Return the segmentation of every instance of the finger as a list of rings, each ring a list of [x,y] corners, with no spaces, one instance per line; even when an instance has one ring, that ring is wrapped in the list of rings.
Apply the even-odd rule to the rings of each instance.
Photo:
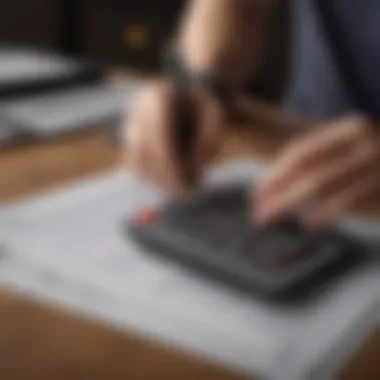
[[[123,132],[124,142],[127,147],[129,166],[144,178],[154,185],[174,193],[175,183],[175,177],[173,177],[173,171],[170,167],[172,163],[169,161],[165,151],[164,141],[165,129],[168,128],[167,122],[168,118],[166,112],[168,111],[164,108],[168,85],[164,82],[160,82],[155,86],[146,87],[141,91],[130,117],[125,126]]]
[[[129,117],[125,121],[122,133],[122,141],[126,151],[128,152],[128,166],[134,170],[139,170],[140,165],[139,162],[139,156],[142,149],[144,134],[148,126],[146,122],[146,118],[144,116],[144,102],[146,97],[149,93],[149,89],[144,87],[141,91],[135,103],[132,111]]]
[[[141,143],[138,139],[140,137],[133,136],[134,141],[132,145],[131,142],[125,151],[125,162],[128,168],[134,172],[138,172],[139,168],[139,155]],[[131,141],[131,137],[132,133],[132,132],[128,133],[128,140]],[[130,125],[129,128],[130,132],[131,131],[135,128]]]
[[[136,115],[132,120],[132,124],[133,122],[137,123],[129,125],[128,135],[129,143],[129,164],[132,170],[134,170],[138,175],[151,183],[157,185],[161,185],[160,181],[157,181],[159,177],[157,172],[155,147],[152,143],[151,135],[154,128],[152,125],[151,120]]]
[[[149,116],[150,122],[150,129],[146,135],[150,142],[152,153],[152,161],[151,165],[153,173],[150,174],[162,187],[173,195],[177,196],[183,192],[183,185],[180,174],[180,165],[174,151],[171,141],[171,136],[173,133],[173,121],[171,117],[170,100],[170,89],[168,86],[161,89],[161,95],[162,103],[154,102],[151,107]]]
[[[265,181],[260,185],[260,195],[264,197],[292,182],[293,178],[303,171],[307,171],[312,167],[320,165],[337,157],[344,155],[366,136],[365,120],[357,116],[352,118],[344,119],[336,123],[324,127],[322,131],[314,132],[307,136],[300,139],[291,145],[282,153],[273,169]]]
[[[359,147],[354,154],[350,155],[346,158],[341,158],[336,160],[328,166],[323,166],[306,174],[300,176],[291,186],[259,203],[258,214],[257,218],[263,223],[282,217],[282,215],[290,212],[294,212],[305,206],[308,207],[319,202],[330,195],[349,185],[364,173],[372,170],[371,165],[378,153],[375,148],[375,143],[373,148],[363,149],[366,147]]]
[[[138,153],[134,154],[135,160],[135,165],[136,171],[140,178],[147,182],[152,186],[170,192],[173,196],[175,192],[169,187],[168,182],[158,166],[157,165],[157,157],[155,154],[154,148],[150,143],[149,139],[143,139],[141,144],[137,148],[137,152]]]
[[[153,178],[154,171],[151,165],[152,160],[152,156],[151,154],[149,145],[143,137],[139,142],[137,146],[137,143],[134,148],[133,153],[131,157],[133,164],[133,169],[139,177],[152,182]]]
[[[126,149],[128,153],[128,158],[127,163],[130,169],[137,172],[142,171],[145,164],[142,163],[146,161],[146,158],[141,156],[148,154],[147,153],[144,141],[144,136],[142,130],[146,126],[141,124],[137,124],[139,125],[133,124],[129,124],[127,132],[128,145]]]
[[[367,204],[369,199],[373,199],[373,197],[378,197],[379,191],[380,190],[379,181],[377,178],[377,173],[374,173],[363,178],[350,186],[333,195],[324,203],[323,207],[321,207],[306,218],[307,225],[314,228],[321,228],[329,225],[334,222],[345,214],[360,206],[362,204]]]

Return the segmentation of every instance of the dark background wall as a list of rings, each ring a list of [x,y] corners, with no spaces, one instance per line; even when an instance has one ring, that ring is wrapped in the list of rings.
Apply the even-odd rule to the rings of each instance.
[[[0,0],[0,43],[13,44],[26,44],[39,46],[50,49],[62,48],[62,0]]]
[[[86,0],[81,2],[79,13],[78,25],[80,25],[80,49],[84,55],[100,60],[107,59],[119,63],[127,63],[132,66],[155,69],[160,66],[161,47],[170,40],[176,28],[178,19],[186,1],[176,0],[142,1],[108,0]]]
[[[126,65],[143,69],[155,69],[159,67],[160,48],[172,35],[177,24],[178,16],[182,10],[185,0],[72,0],[0,0],[0,44],[13,45],[32,46],[82,56],[102,62]]]
[[[0,44],[32,46],[83,57],[100,62],[119,65],[140,70],[157,70],[160,66],[160,54],[162,45],[169,40],[177,26],[178,18],[187,0],[0,0]],[[258,80],[253,81],[250,87],[253,91],[270,99],[279,98],[287,69],[288,35],[288,26],[289,12],[286,0],[282,2],[273,19],[269,44],[270,48],[268,59]]]

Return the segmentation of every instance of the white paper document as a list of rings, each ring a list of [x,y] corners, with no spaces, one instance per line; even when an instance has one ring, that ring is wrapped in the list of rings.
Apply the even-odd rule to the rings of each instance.
[[[141,206],[162,201],[161,195],[124,172],[115,172],[85,182],[50,195],[43,196],[0,209],[0,282],[5,286],[15,287],[30,295],[59,303],[121,327],[136,329],[142,334],[165,340],[196,355],[203,355],[242,372],[260,375],[268,379],[295,380],[328,378],[329,374],[367,335],[374,324],[380,305],[380,272],[376,265],[366,267],[330,287],[320,299],[308,306],[288,307],[271,306],[249,298],[213,282],[199,278],[184,269],[144,254],[127,235],[124,222]],[[210,176],[210,181],[221,182],[259,177],[261,169],[249,161],[239,161],[215,170]]]

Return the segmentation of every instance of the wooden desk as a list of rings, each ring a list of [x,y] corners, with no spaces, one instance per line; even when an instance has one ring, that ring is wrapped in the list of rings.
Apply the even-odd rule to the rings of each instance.
[[[11,148],[3,149],[0,153],[0,203],[15,200],[21,197],[64,184],[79,178],[92,175],[111,168],[117,161],[119,152],[109,144],[103,132],[85,132],[52,141],[42,141]]]
[[[147,341],[139,337],[132,332],[123,333],[78,317],[74,314],[35,303],[2,289],[0,293],[0,380],[7,380],[119,380],[152,379],[159,380],[198,379],[217,380],[232,379],[237,380],[242,377],[202,360],[192,358],[183,353],[177,352],[157,343]],[[28,194],[33,193],[108,169],[117,164],[119,152],[110,146],[104,136],[98,133],[84,133],[74,137],[1,151],[0,156],[0,200],[5,201],[15,200]],[[380,332],[377,332],[338,378],[342,380],[371,380],[380,379]],[[280,142],[259,131],[231,133],[222,153],[224,159],[240,153],[259,152],[266,155],[276,150]]]

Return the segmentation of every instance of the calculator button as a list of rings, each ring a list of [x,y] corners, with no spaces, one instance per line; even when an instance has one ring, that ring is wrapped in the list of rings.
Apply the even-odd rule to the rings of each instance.
[[[314,251],[314,250],[307,246],[305,239],[301,238],[291,242],[290,242],[279,249],[277,255],[274,260],[274,265],[278,268],[288,268],[292,266],[305,259],[308,255]]]
[[[330,238],[320,239],[320,243],[318,246],[318,251],[323,255],[327,255],[331,258],[335,258],[345,253],[347,248],[343,246],[340,241],[332,240]]]
[[[297,234],[293,232],[291,233],[280,231],[277,227],[257,231],[253,242],[252,238],[246,242],[243,251],[244,256],[251,264],[263,269],[272,270],[284,270],[288,268],[304,257],[307,253],[305,250],[307,238],[299,232]]]

